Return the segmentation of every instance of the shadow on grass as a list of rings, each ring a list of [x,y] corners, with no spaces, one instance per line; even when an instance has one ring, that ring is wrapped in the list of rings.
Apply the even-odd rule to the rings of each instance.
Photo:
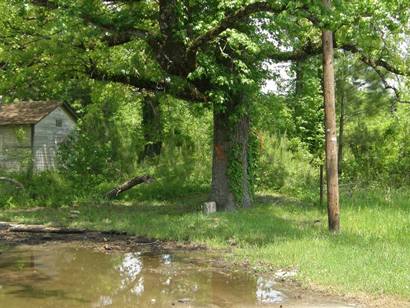
[[[258,194],[255,198],[255,202],[256,204],[267,205],[279,205],[277,206],[283,205],[287,205],[291,204],[294,206],[305,206],[306,204],[302,201],[298,200],[298,199],[283,195]]]
[[[410,213],[410,191],[406,188],[393,190],[391,189],[372,189],[368,190],[364,189],[358,189],[351,193],[345,193],[341,194],[341,203],[342,207],[347,208],[355,209],[362,208],[371,208],[375,209],[384,208],[399,209]]]
[[[259,203],[264,200],[264,204],[260,204],[251,209],[239,210],[235,212],[217,213],[209,215],[203,215],[200,208],[202,201],[206,199],[206,194],[193,194],[184,198],[168,201],[148,201],[135,203],[117,202],[112,204],[88,205],[83,205],[77,208],[79,215],[75,217],[70,216],[70,208],[55,209],[51,208],[38,209],[34,211],[7,211],[0,214],[0,220],[4,220],[40,224],[49,223],[56,225],[87,228],[100,231],[112,230],[123,231],[133,235],[138,235],[165,240],[202,241],[200,242],[213,241],[221,243],[228,242],[232,245],[253,245],[260,246],[280,241],[302,238],[307,235],[309,229],[308,222],[300,228],[300,221],[291,217],[282,217],[274,212],[278,204],[285,208],[294,206],[288,197],[273,197],[269,200],[266,195],[257,199]]]
[[[137,235],[166,240],[198,241],[202,242],[213,241],[224,244],[237,245],[253,245],[259,247],[275,243],[305,239],[327,239],[338,245],[349,245],[364,246],[379,242],[383,240],[379,235],[370,233],[366,234],[355,233],[350,229],[335,237],[327,232],[326,209],[307,205],[302,202],[285,196],[271,195],[259,195],[256,200],[257,205],[253,208],[229,213],[217,213],[207,216],[202,214],[200,205],[207,197],[207,193],[193,193],[182,198],[167,200],[146,200],[135,202],[119,201],[94,205],[83,205],[77,208],[81,214],[74,217],[70,214],[71,208],[54,209],[48,208],[32,211],[7,211],[0,214],[0,220],[18,221],[25,223],[50,223],[56,225],[87,228],[100,231],[114,230],[126,232],[132,235]],[[355,203],[343,205],[349,210],[349,216],[354,216]],[[404,228],[401,232],[406,232],[406,226]]]

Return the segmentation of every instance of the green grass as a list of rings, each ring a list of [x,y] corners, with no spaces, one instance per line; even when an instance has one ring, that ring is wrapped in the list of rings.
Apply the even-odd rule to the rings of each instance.
[[[390,295],[406,300],[410,299],[410,191],[376,192],[361,191],[342,198],[341,233],[336,235],[327,233],[326,210],[281,196],[267,195],[258,197],[258,204],[250,210],[240,210],[234,213],[219,213],[208,216],[201,215],[198,204],[207,197],[203,194],[195,194],[174,200],[143,200],[132,203],[118,202],[112,204],[86,205],[79,206],[80,216],[74,220],[69,217],[70,208],[45,208],[37,211],[7,210],[0,212],[0,220],[4,220],[28,223],[47,223],[103,230],[120,230],[135,234],[169,240],[190,241],[205,244],[212,248],[232,248],[234,253],[230,257],[239,262],[246,260],[257,267],[266,264],[274,268],[297,268],[299,273],[297,278],[303,283],[334,289],[342,293],[360,293],[364,292],[374,295]]]

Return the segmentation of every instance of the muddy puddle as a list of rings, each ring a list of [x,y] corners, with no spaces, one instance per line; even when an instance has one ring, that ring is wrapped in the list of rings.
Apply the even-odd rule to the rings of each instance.
[[[307,294],[300,290],[291,290],[268,276],[256,276],[241,269],[228,268],[221,263],[210,261],[203,251],[167,252],[140,251],[129,252],[113,251],[109,253],[76,244],[62,243],[49,243],[37,245],[20,245],[12,247],[0,246],[0,307],[8,308],[21,307],[59,307],[214,307],[353,307],[329,298]]]

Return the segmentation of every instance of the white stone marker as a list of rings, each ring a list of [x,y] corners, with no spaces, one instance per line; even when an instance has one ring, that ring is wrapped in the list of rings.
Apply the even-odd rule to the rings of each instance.
[[[203,205],[203,212],[205,215],[210,214],[216,212],[216,202],[212,202],[214,201],[210,202],[205,202]]]

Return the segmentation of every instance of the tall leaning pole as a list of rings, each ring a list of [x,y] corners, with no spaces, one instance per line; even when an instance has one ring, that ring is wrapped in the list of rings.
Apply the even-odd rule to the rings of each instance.
[[[333,33],[325,27],[322,32],[323,60],[323,92],[324,100],[325,122],[325,131],[327,184],[328,225],[331,232],[338,232],[340,228],[339,188],[338,169],[338,159],[336,119],[335,96],[334,56],[333,41]],[[323,0],[323,4],[327,10],[331,8],[331,0]]]

